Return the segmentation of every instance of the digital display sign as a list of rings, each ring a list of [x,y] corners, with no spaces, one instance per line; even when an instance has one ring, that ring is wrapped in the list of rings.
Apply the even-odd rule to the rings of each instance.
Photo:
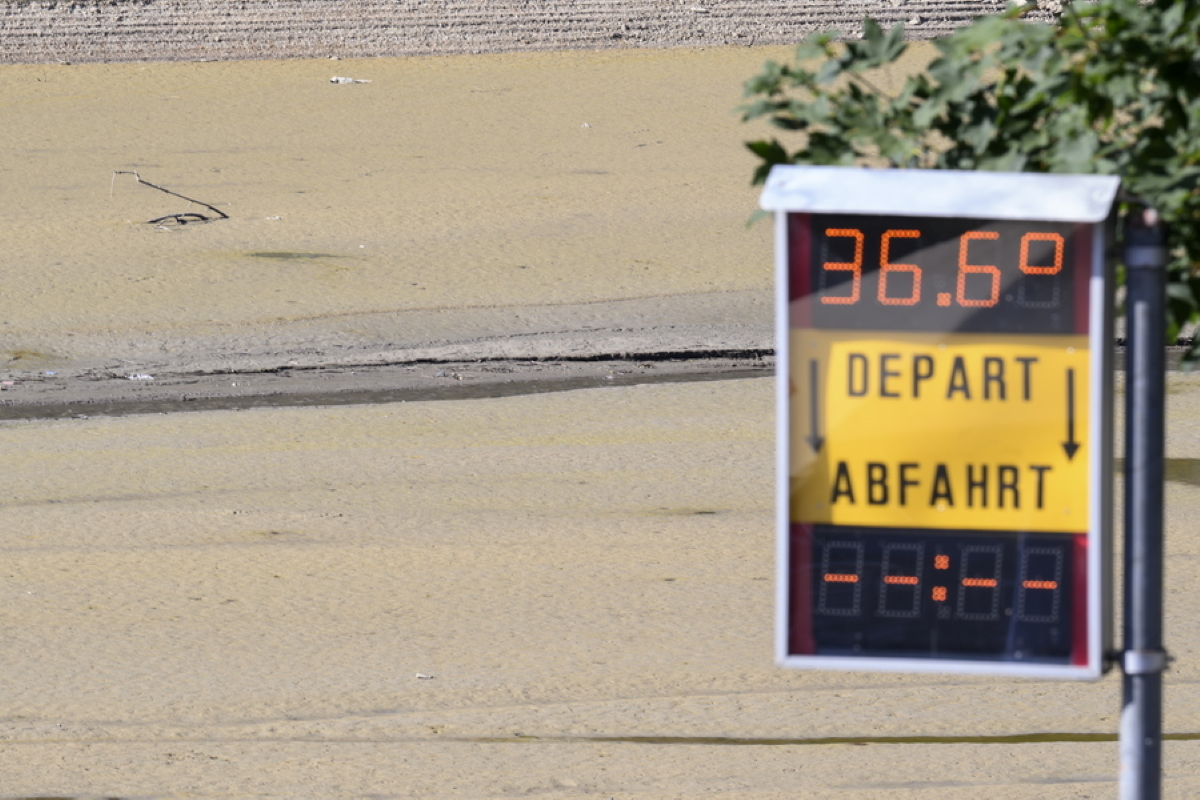
[[[779,619],[776,638],[779,663],[790,667],[956,672],[1092,679],[1104,672],[1111,634],[1109,562],[1111,469],[1111,284],[1103,257],[1103,222],[1118,185],[1110,178],[781,166],[769,178],[762,206],[776,212],[779,406]]]

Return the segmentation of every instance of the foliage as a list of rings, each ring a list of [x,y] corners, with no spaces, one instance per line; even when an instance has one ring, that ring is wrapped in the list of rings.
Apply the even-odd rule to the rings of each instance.
[[[865,20],[862,39],[838,43],[836,34],[819,34],[800,45],[793,64],[768,63],[746,86],[745,120],[764,118],[795,138],[792,151],[776,138],[746,144],[761,161],[753,180],[761,184],[773,164],[863,165],[1121,175],[1125,200],[1153,205],[1170,228],[1169,302],[1172,342],[1182,323],[1200,316],[1200,4],[1186,0],[1104,0],[1091,4],[1069,4],[1053,25],[1024,20],[1026,7],[1014,7],[1002,15],[983,17],[935,43],[939,56],[891,97],[871,84],[871,71],[896,61],[906,48],[902,24],[886,32],[872,19]]]

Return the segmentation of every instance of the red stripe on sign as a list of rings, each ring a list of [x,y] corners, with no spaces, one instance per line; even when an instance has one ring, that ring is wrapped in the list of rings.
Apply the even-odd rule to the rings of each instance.
[[[807,299],[812,292],[811,277],[811,216],[807,214],[788,214],[787,220],[788,258],[788,291],[790,327],[811,327],[811,315],[810,304]]]
[[[1082,224],[1075,227],[1071,235],[1075,250],[1074,305],[1074,324],[1076,333],[1085,335],[1089,333],[1090,317],[1090,280],[1092,272],[1093,225]]]
[[[790,528],[789,551],[789,577],[788,618],[786,624],[788,635],[787,654],[792,655],[806,655],[816,653],[812,629],[812,525],[792,524]]]
[[[1076,666],[1088,666],[1090,662],[1088,622],[1088,539],[1086,534],[1076,534],[1074,538],[1072,565],[1073,574],[1072,587],[1072,664]]]

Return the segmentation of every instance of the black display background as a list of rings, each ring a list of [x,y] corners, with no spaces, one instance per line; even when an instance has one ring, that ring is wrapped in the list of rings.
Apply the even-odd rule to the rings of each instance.
[[[849,526],[814,525],[808,554],[812,643],[815,654],[904,658],[944,658],[1063,664],[1071,664],[1073,637],[1073,562],[1074,534],[1024,533],[997,534],[916,529],[889,529]],[[883,547],[888,544],[922,548],[921,582],[916,589],[916,615],[909,618],[880,614]],[[846,591],[851,585],[830,584],[823,580],[823,550],[832,543],[861,543],[863,556],[859,614],[831,613],[822,609],[821,586]],[[1030,567],[1046,566],[1052,561],[1044,553],[1061,552],[1057,609],[1051,610],[1048,590],[1027,589],[1024,608],[1019,606],[1019,586],[1022,551],[1033,554]],[[972,547],[976,563],[966,577],[987,577],[989,549],[1002,557],[996,590],[964,588],[961,584],[963,551]],[[912,597],[891,587],[888,608],[907,610],[906,598]],[[936,555],[949,556],[949,570],[934,570]],[[932,599],[933,586],[946,586],[946,599],[940,603]],[[987,615],[992,590],[996,592],[995,619],[979,619]],[[844,594],[841,599],[828,596],[829,606],[837,609],[849,605]],[[1026,573],[1025,579],[1050,579],[1050,575]],[[838,546],[843,558],[854,551]],[[963,620],[960,610],[977,616]],[[914,552],[900,547],[893,555]],[[892,572],[911,572],[903,567]]]
[[[791,274],[793,300],[809,292],[815,295],[809,311],[811,327],[827,329],[982,332],[1033,334],[1068,334],[1077,332],[1077,316],[1086,311],[1076,308],[1078,283],[1086,280],[1077,260],[1078,239],[1087,228],[1070,223],[979,220],[966,218],[924,218],[893,216],[809,214],[808,259],[793,260],[793,270],[807,268],[807,275]],[[965,307],[958,303],[959,253],[960,236],[971,231],[994,231],[1000,234],[996,240],[973,239],[969,244],[967,264],[995,266],[1000,270],[1000,293],[994,307]],[[918,230],[920,239],[894,237],[890,240],[889,263],[914,264],[922,270],[919,300],[913,305],[888,305],[880,302],[878,294],[882,235],[889,230]],[[1065,240],[1061,271],[1054,275],[1028,275],[1020,269],[1021,239],[1029,232],[1058,234]],[[852,305],[821,303],[819,296],[850,296],[852,272],[825,269],[826,262],[853,262],[855,246],[853,237],[825,235],[830,229],[858,229],[864,234],[860,298]],[[980,300],[990,298],[991,282],[987,274],[971,273],[966,276],[965,299]],[[913,296],[911,272],[894,272],[889,275],[886,295],[894,299]],[[1035,241],[1030,244],[1029,266],[1051,266],[1053,243]],[[949,306],[938,305],[938,294],[950,294]]]

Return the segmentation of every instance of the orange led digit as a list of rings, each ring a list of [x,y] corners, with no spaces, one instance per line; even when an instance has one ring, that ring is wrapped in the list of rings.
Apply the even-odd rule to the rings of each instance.
[[[850,574],[841,574],[832,573],[823,575],[826,582],[853,583],[857,583],[859,579],[858,575]]]
[[[863,256],[864,235],[860,230],[849,228],[832,228],[825,231],[826,237],[843,237],[855,239],[855,254],[852,262],[825,262],[822,268],[826,270],[851,271],[853,275],[850,296],[835,296],[821,295],[821,304],[846,305],[851,305],[858,302],[860,294],[861,276],[861,271]]]
[[[967,263],[970,242],[976,240],[995,240],[999,238],[999,231],[970,231],[961,236],[959,249],[957,289],[957,300],[960,305],[966,307],[994,307],[999,300],[1001,280],[1001,270],[994,265],[979,265]],[[990,295],[988,299],[970,299],[966,297],[966,279],[968,274],[984,274],[990,276]]]
[[[894,264],[889,262],[890,241],[893,237],[904,238],[919,238],[921,234],[919,230],[888,230],[881,236],[880,277],[878,291],[878,301],[885,305],[913,305],[920,301],[921,277],[922,270],[915,264],[898,263]],[[887,296],[887,285],[889,274],[895,272],[907,272],[912,274],[912,289],[909,297],[894,298]]]
[[[913,576],[885,576],[883,580],[885,584],[898,585],[917,585],[919,581],[917,577]]]
[[[1051,590],[1055,590],[1059,587],[1057,582],[1048,580],[1044,581],[1034,580],[1027,580],[1022,583],[1023,588],[1028,589]]]
[[[1023,273],[1033,275],[1053,275],[1059,273],[1062,268],[1065,245],[1063,237],[1057,233],[1047,232],[1029,232],[1022,237],[1020,245],[1020,268]],[[1029,245],[1030,241],[1048,241],[1054,243],[1054,262],[1052,266],[1030,266],[1029,261]]]

